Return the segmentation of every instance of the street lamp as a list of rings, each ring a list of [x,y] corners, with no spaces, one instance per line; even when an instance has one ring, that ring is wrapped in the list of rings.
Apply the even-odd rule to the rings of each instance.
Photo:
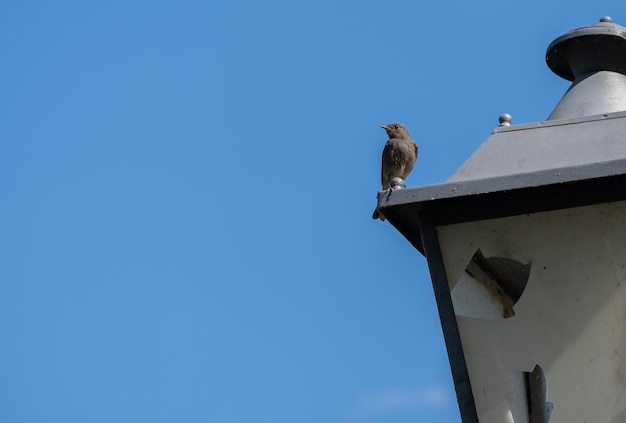
[[[546,121],[512,126],[510,115],[501,115],[499,127],[447,181],[441,184],[394,190],[379,196],[379,211],[427,258],[463,423],[626,422],[626,30],[606,16],[597,23],[568,32],[551,43],[545,55],[550,70],[573,83]]]

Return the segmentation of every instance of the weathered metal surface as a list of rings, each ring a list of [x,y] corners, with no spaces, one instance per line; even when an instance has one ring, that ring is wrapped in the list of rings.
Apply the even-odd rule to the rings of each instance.
[[[626,145],[623,134],[626,134],[626,111],[617,113],[559,121],[553,121],[496,128],[491,135],[448,180],[448,182],[462,181],[533,172],[550,169],[611,161],[626,157]],[[626,101],[626,91],[623,99]]]
[[[562,78],[572,81],[584,74],[606,70],[626,74],[626,28],[614,23],[610,17],[603,17],[599,22],[580,28],[572,30],[554,40],[548,47],[546,53],[546,63],[553,72]]]
[[[600,201],[613,201],[626,199],[626,158],[605,162],[525,173],[473,180],[454,182],[395,190],[389,196],[383,195],[379,200],[379,206],[384,214],[395,226],[414,225],[416,230],[419,226],[418,211],[425,207],[433,207],[437,209],[435,216],[438,223],[445,222],[449,223],[540,211],[591,204]],[[453,208],[452,204],[463,205]],[[413,231],[411,236],[416,236],[417,232]]]
[[[552,120],[576,117],[582,117],[622,111],[626,110],[626,75],[617,72],[609,71],[603,71],[581,75],[576,79],[551,113],[547,119]]]
[[[465,291],[465,299],[455,295],[458,283],[478,248],[487,257],[508,257],[521,263],[532,262],[528,282],[518,301],[514,306],[515,317],[483,319],[455,314],[480,423],[528,423],[528,396],[522,375],[533,370],[539,362],[550,387],[543,401],[555,403],[550,423],[588,422],[623,422],[626,417],[626,245],[626,201],[567,209],[441,226],[437,230],[448,286],[452,294],[455,312],[461,301],[472,301],[471,292]],[[535,411],[541,408],[535,398]]]
[[[548,120],[587,116],[626,110],[626,28],[616,24],[608,17],[603,17],[600,22],[581,28],[573,30],[559,37],[551,43],[546,52],[546,61],[551,70],[565,79],[574,82],[550,115]]]
[[[554,404],[546,401],[547,395],[547,384],[544,371],[539,365],[536,365],[532,372],[525,372],[525,376],[528,402],[529,423],[549,423],[554,408]]]
[[[456,308],[456,313],[467,317],[490,318],[508,318],[515,315],[513,307],[522,295],[527,283],[532,263],[523,263],[507,257],[485,257],[478,248],[465,269],[465,273],[457,283],[452,293]]]

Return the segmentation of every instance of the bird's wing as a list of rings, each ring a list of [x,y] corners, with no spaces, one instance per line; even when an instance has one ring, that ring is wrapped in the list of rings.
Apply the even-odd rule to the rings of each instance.
[[[389,189],[389,182],[386,178],[387,171],[386,166],[387,168],[387,161],[389,161],[385,159],[391,155],[391,144],[388,140],[384,147],[382,155],[381,172],[381,184],[383,190]]]

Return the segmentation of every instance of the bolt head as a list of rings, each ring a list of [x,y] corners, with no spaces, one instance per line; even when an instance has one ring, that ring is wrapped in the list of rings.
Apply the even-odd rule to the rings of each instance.
[[[404,188],[405,184],[403,179],[399,177],[394,177],[391,181],[390,186],[391,184],[391,189],[395,189]]]

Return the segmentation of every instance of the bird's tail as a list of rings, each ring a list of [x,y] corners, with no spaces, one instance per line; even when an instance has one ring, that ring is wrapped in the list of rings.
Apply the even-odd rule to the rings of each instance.
[[[380,219],[381,221],[385,221],[385,217],[379,213],[378,208],[376,208],[373,213],[372,218],[375,219]]]

